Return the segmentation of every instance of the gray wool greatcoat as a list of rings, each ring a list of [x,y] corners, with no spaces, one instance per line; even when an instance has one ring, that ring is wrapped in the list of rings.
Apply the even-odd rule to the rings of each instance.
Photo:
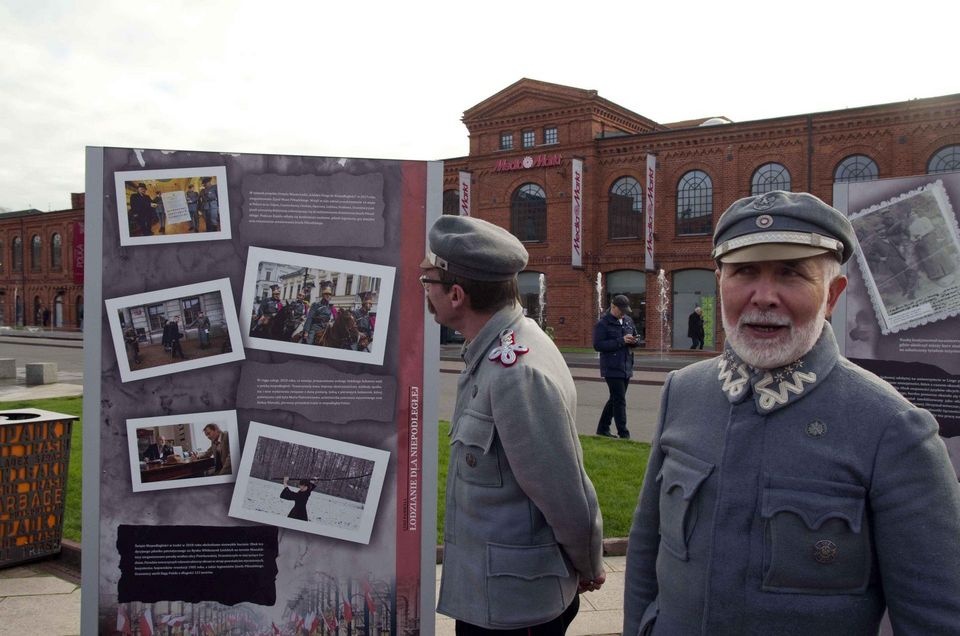
[[[775,635],[848,636],[875,634],[886,606],[897,635],[960,634],[960,488],[933,416],[903,399],[889,384],[840,357],[831,327],[828,323],[813,349],[796,363],[771,372],[751,370],[728,348],[722,356],[670,374],[663,390],[659,424],[629,539],[625,592],[624,635]]]
[[[464,349],[465,367],[459,379],[457,400],[452,422],[446,493],[443,569],[437,611],[468,623],[491,629],[519,628],[546,622],[560,615],[577,594],[578,580],[596,578],[602,569],[602,522],[594,487],[585,472],[575,424],[576,391],[570,372],[555,345],[535,322],[523,316],[519,306],[498,311]]]

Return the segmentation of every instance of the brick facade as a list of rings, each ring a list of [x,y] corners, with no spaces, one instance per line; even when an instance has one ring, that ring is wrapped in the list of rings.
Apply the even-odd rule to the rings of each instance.
[[[33,209],[0,214],[0,327],[35,326],[65,330],[78,330],[82,327],[83,305],[82,272],[75,271],[75,264],[82,263],[83,248],[84,194],[73,194],[71,209],[46,212]],[[17,239],[21,241],[22,256],[16,260],[14,246]],[[55,237],[59,237],[59,259],[54,256]],[[33,249],[34,236],[39,238],[39,252]]]
[[[793,191],[808,191],[830,203],[836,170],[845,158],[862,154],[875,162],[879,178],[924,174],[932,156],[945,147],[960,145],[960,95],[737,123],[722,118],[661,125],[598,96],[597,92],[523,79],[464,112],[463,119],[470,136],[469,156],[445,160],[444,195],[457,190],[459,170],[472,173],[472,214],[511,229],[511,197],[523,184],[536,184],[546,193],[546,233],[543,241],[525,242],[531,257],[527,271],[546,274],[545,324],[553,327],[558,345],[589,346],[591,330],[597,316],[596,274],[645,276],[645,291],[635,296],[634,317],[646,326],[645,348],[656,350],[662,346],[656,270],[663,269],[671,286],[669,314],[677,305],[677,318],[670,317],[676,339],[664,343],[666,348],[684,345],[686,314],[699,299],[717,291],[684,289],[684,280],[707,280],[714,268],[710,255],[712,230],[719,215],[737,199],[751,194],[752,175],[764,164],[777,162],[788,169]],[[655,269],[644,273],[643,237],[608,239],[608,210],[611,188],[620,177],[633,176],[646,190],[645,173],[648,153],[657,156],[654,239]],[[713,182],[708,231],[694,236],[677,234],[678,183],[691,169],[705,172]],[[571,160],[575,157],[584,160],[583,207],[583,268],[571,267]],[[556,129],[558,144],[543,144],[547,128]],[[534,131],[535,145],[523,148],[523,131]],[[512,149],[500,149],[503,133],[512,135]],[[710,337],[717,347],[723,340],[718,323]],[[603,307],[611,294],[625,291],[604,285]],[[531,157],[533,167],[523,168],[523,157]]]

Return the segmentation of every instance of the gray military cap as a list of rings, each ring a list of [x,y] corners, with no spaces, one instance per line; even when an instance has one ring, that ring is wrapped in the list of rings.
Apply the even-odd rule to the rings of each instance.
[[[429,233],[429,244],[430,252],[420,265],[422,269],[439,268],[453,275],[479,281],[505,281],[511,279],[527,265],[528,252],[516,237],[501,227],[474,217],[451,215],[443,215],[434,224]]]
[[[781,191],[773,191],[765,194],[741,199],[729,207],[719,219],[714,236],[713,259],[726,263],[800,259],[826,253],[833,253],[841,263],[845,263],[854,252],[855,234],[851,224],[845,215],[811,194]]]

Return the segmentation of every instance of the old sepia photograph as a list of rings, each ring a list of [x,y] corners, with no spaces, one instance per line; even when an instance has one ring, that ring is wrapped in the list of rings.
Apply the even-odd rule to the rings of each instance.
[[[392,298],[395,268],[254,247],[249,248],[240,314],[244,343],[246,347],[324,358],[381,365],[383,361]]]
[[[230,215],[225,166],[118,172],[114,174],[121,245],[142,245],[210,240],[231,239]]]
[[[881,332],[888,334],[960,314],[960,236],[954,211],[942,183],[938,180],[878,204],[850,217],[858,239],[857,263],[861,270]]]
[[[389,455],[387,451],[276,427],[252,421],[249,427],[229,513],[234,517],[365,544],[369,542],[378,507]]]
[[[130,460],[132,491],[137,492],[235,482],[236,477],[235,467],[240,460],[236,411],[230,410],[212,412],[130,419],[126,422]]]
[[[226,363],[245,359],[229,278],[211,281],[105,300],[107,314],[121,378],[125,382]]]

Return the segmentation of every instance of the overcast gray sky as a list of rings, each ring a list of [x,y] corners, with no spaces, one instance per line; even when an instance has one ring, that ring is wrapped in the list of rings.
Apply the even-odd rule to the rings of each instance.
[[[956,69],[956,5],[932,0],[858,2],[841,0],[796,2],[570,2],[563,0],[372,2],[189,0],[0,0],[0,41],[5,46],[0,68],[0,208],[67,209],[70,193],[84,190],[84,146],[92,145],[306,155],[431,159],[462,156],[468,152],[467,132],[460,121],[463,111],[524,77],[598,91],[601,96],[661,123],[720,114],[741,121],[960,93],[960,74]]]

